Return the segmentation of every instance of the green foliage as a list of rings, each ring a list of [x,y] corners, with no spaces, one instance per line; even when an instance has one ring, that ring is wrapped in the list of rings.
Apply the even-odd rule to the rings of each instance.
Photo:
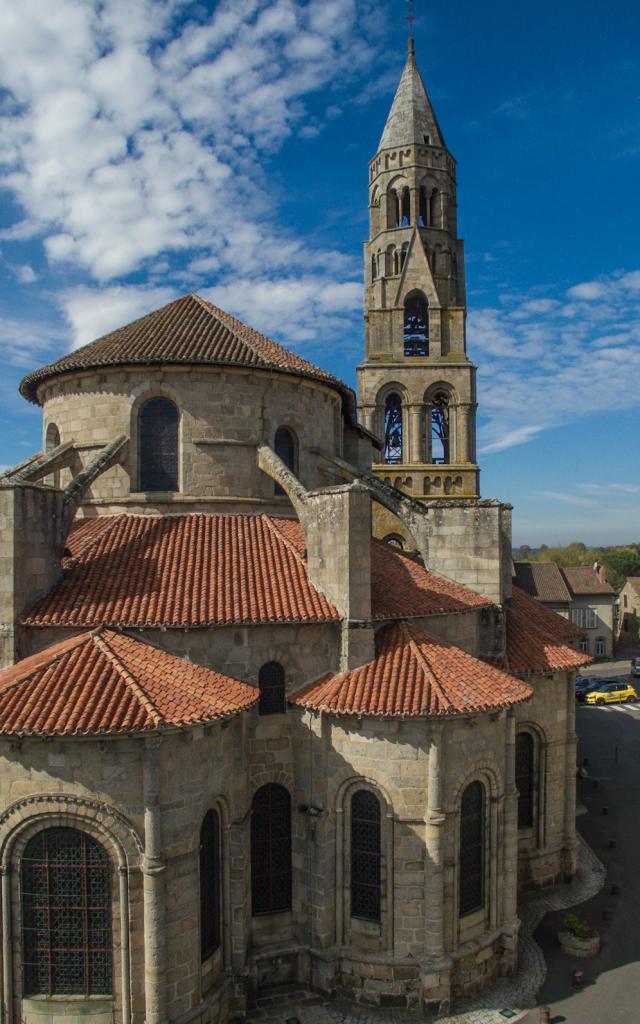
[[[587,939],[592,938],[595,934],[595,929],[586,921],[582,921],[575,915],[571,914],[567,914],[564,919],[564,928],[578,939]]]
[[[520,546],[514,554],[515,561],[542,562],[552,561],[563,567],[572,567],[591,564],[598,562],[605,566],[607,581],[616,589],[620,589],[628,576],[640,576],[640,544],[636,543],[624,546],[589,548],[582,542],[574,541],[567,545],[552,547],[542,544],[536,553],[526,544]]]

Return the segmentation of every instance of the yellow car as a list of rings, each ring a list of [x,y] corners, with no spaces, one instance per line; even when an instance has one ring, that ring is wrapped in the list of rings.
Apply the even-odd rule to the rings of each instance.
[[[590,691],[586,694],[584,699],[586,704],[605,705],[603,704],[633,701],[638,701],[638,695],[635,689],[630,683],[625,680],[613,680],[600,682],[596,689]]]

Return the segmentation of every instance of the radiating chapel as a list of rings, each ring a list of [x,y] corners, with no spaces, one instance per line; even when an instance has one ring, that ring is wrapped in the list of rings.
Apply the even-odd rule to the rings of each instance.
[[[456,223],[456,169],[416,65],[412,45],[368,177],[370,232],[365,248],[365,350],[358,391],[191,293],[24,377],[20,392],[43,411],[43,450],[0,477],[0,804],[2,1024],[57,1024],[82,1017],[94,1024],[220,1024],[243,1016],[252,997],[269,986],[289,983],[362,1003],[444,1012],[459,997],[514,969],[517,959],[520,892],[571,877],[576,870],[574,674],[589,659],[576,649],[576,628],[512,585],[510,505],[480,496],[475,444],[475,368],[466,354],[464,254]]]

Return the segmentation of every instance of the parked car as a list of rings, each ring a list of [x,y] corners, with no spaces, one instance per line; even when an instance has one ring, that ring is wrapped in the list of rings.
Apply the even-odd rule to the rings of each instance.
[[[631,660],[631,674],[635,677],[640,677],[640,657],[636,657]]]
[[[580,701],[584,701],[585,695],[590,691],[596,688],[602,682],[606,682],[606,680],[596,676],[577,676],[575,683],[575,692],[576,700]]]
[[[593,689],[588,691],[584,697],[585,703],[592,705],[602,705],[610,703],[617,703],[638,700],[638,695],[636,690],[628,680],[613,679],[615,680],[602,681]]]

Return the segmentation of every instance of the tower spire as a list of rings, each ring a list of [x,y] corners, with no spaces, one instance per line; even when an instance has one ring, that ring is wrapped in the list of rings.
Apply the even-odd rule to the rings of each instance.
[[[415,57],[414,38],[414,29],[415,17],[414,13],[413,0],[408,0],[408,12],[407,16],[408,30],[408,57]]]

